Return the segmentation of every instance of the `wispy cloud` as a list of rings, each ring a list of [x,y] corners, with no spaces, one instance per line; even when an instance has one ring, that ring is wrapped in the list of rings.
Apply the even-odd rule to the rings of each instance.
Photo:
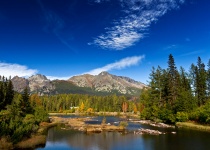
[[[170,10],[179,8],[180,4],[184,3],[184,0],[133,0],[129,1],[125,0],[119,0],[120,4],[121,2],[123,7],[125,13],[126,13],[125,17],[122,18],[115,22],[113,27],[110,27],[106,28],[106,32],[95,38],[93,42],[87,44],[91,45],[93,44],[99,46],[104,49],[107,49],[122,50],[133,45],[140,40],[143,39],[148,32],[149,28],[153,22],[156,22],[159,18],[165,14]]]
[[[186,57],[184,56],[196,55],[204,52],[201,50],[197,50],[199,51],[194,51],[187,53],[182,54],[179,56]]]
[[[142,61],[145,57],[143,54],[142,56],[138,56],[128,57],[122,59],[116,62],[108,64],[100,68],[97,68],[81,74],[86,74],[97,75],[102,72],[104,71],[119,70],[127,68],[125,67],[129,67],[135,65],[136,65]],[[66,80],[72,77],[72,76],[61,77],[51,76],[47,76],[48,79],[53,80],[59,79],[60,80]],[[76,76],[75,74],[74,76]]]
[[[98,3],[109,1],[110,0],[92,0],[93,2]]]
[[[67,39],[62,36],[63,31],[62,33],[62,31],[65,27],[65,21],[57,14],[53,11],[49,9],[46,8],[43,3],[39,0],[38,1],[38,2],[41,8],[44,15],[44,18],[46,22],[46,25],[44,26],[44,30],[47,32],[53,33],[60,41],[70,49],[75,52],[76,52],[74,48],[70,45],[68,41],[70,39],[66,40]]]
[[[171,44],[173,45],[170,45],[164,48],[164,50],[170,50],[177,49],[179,46],[175,44]]]
[[[28,77],[37,73],[38,71],[35,69],[30,69],[26,66],[18,64],[4,63],[0,62],[0,75],[2,76],[9,77],[9,76],[13,77],[17,75],[17,76],[22,77]]]
[[[104,71],[109,71],[117,69],[118,70],[123,69],[127,67],[129,67],[135,65],[136,65],[144,59],[145,57],[143,54],[142,56],[138,56],[128,57],[122,59],[116,62],[108,64],[100,68],[97,68],[83,74],[99,75],[98,74]]]

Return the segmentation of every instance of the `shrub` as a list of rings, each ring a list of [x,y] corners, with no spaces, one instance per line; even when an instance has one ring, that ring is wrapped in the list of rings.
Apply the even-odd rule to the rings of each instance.
[[[149,108],[145,108],[140,114],[140,118],[143,119],[150,119],[151,118],[151,114],[149,110]]]
[[[42,107],[36,107],[35,110],[34,114],[36,122],[37,123],[39,124],[40,122],[49,121],[48,114]]]
[[[102,125],[106,124],[106,118],[105,115],[101,123]]]
[[[88,108],[87,111],[87,113],[90,113],[88,114],[93,113],[93,108]]]
[[[185,112],[177,112],[176,117],[176,121],[180,122],[184,122],[189,120],[188,114]]]
[[[129,124],[125,121],[121,121],[119,124],[120,127],[126,128],[128,125]]]
[[[172,111],[168,109],[164,108],[162,108],[161,110],[160,108],[159,115],[159,119],[162,120],[167,123],[172,123],[172,124],[176,122],[176,118]]]
[[[27,124],[31,124],[29,123],[34,124],[35,123],[35,119],[34,115],[30,114],[28,114],[24,117],[23,122],[23,123]]]

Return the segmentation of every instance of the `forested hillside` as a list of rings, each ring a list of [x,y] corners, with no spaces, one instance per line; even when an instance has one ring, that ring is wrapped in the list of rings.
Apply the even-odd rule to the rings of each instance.
[[[158,120],[162,120],[166,122],[173,123],[177,121],[184,121],[191,120],[196,121],[202,123],[210,123],[210,59],[207,65],[207,67],[202,61],[200,57],[198,57],[197,64],[192,64],[188,72],[182,67],[178,70],[175,64],[174,56],[169,55],[168,64],[168,68],[164,69],[159,66],[156,68],[153,67],[150,76],[150,82],[149,84],[150,88],[145,89],[140,96],[141,106],[144,108],[141,112],[141,117],[147,119]]]
[[[110,96],[93,96],[89,95],[71,94],[61,94],[59,95],[38,97],[38,95],[32,95],[31,97],[31,101],[41,101],[42,103],[41,105],[49,112],[83,112],[81,113],[88,112],[99,112],[132,112],[137,113],[137,112],[139,105],[137,98],[135,98],[131,100],[124,96],[108,95]]]

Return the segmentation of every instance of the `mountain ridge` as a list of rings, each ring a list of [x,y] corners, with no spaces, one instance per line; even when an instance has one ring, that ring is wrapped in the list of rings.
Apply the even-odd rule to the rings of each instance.
[[[101,72],[100,74],[96,75],[85,74],[71,77],[67,80],[50,80],[44,75],[39,74],[31,76],[28,79],[16,76],[11,79],[12,82],[14,87],[14,90],[21,93],[25,89],[23,88],[28,87],[30,91],[30,93],[37,93],[40,95],[48,95],[66,93],[66,94],[71,93],[89,94],[90,93],[94,94],[95,93],[115,93],[132,95],[136,95],[139,91],[145,87],[148,87],[144,83],[136,81],[128,77],[120,76],[113,75],[107,72]]]

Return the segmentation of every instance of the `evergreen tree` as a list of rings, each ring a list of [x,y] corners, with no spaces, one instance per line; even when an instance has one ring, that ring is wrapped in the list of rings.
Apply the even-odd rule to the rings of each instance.
[[[25,114],[28,114],[33,112],[33,109],[30,104],[29,97],[29,92],[27,86],[24,90],[23,94],[21,95],[20,106],[22,113],[23,117]]]
[[[198,101],[198,105],[200,106],[204,104],[206,99],[206,92],[207,88],[206,84],[207,76],[205,68],[205,64],[203,63],[202,62],[200,57],[198,57],[197,66],[195,69],[197,70],[195,70],[196,76],[196,90]]]
[[[210,58],[207,65],[208,68],[207,71],[207,97],[210,98]]]
[[[192,92],[192,95],[195,96],[197,95],[196,88],[196,83],[197,85],[196,78],[196,72],[197,68],[196,70],[197,67],[193,64],[192,63],[190,68],[189,75],[189,79]]]
[[[175,112],[187,112],[191,111],[194,107],[195,103],[193,98],[191,89],[190,85],[190,81],[187,77],[187,73],[185,71],[183,67],[181,67],[180,70],[180,83],[178,91],[180,91],[177,93],[179,93],[176,101],[176,105]]]
[[[165,81],[164,83],[164,77],[163,75],[164,71],[159,65],[157,69],[156,70],[153,66],[152,71],[150,75],[150,85],[149,83],[151,90],[151,95],[152,103],[157,105],[159,106],[163,106],[164,104],[164,95],[163,97],[164,89],[165,85],[164,86]]]
[[[180,67],[180,87],[184,88],[185,91],[191,91],[190,83],[190,79],[189,81],[188,77],[187,73],[186,73],[184,68],[182,67]]]
[[[0,111],[5,108],[4,97],[4,91],[2,82],[0,82]]]
[[[5,95],[5,105],[11,105],[14,95],[13,85],[11,80],[9,80],[8,82],[7,80]]]
[[[179,78],[179,74],[176,67],[174,59],[172,55],[172,54],[169,55],[168,66],[168,86],[169,90],[168,88],[169,92],[168,98],[169,100],[169,104],[173,107],[174,104],[177,98],[178,94],[178,90]]]

